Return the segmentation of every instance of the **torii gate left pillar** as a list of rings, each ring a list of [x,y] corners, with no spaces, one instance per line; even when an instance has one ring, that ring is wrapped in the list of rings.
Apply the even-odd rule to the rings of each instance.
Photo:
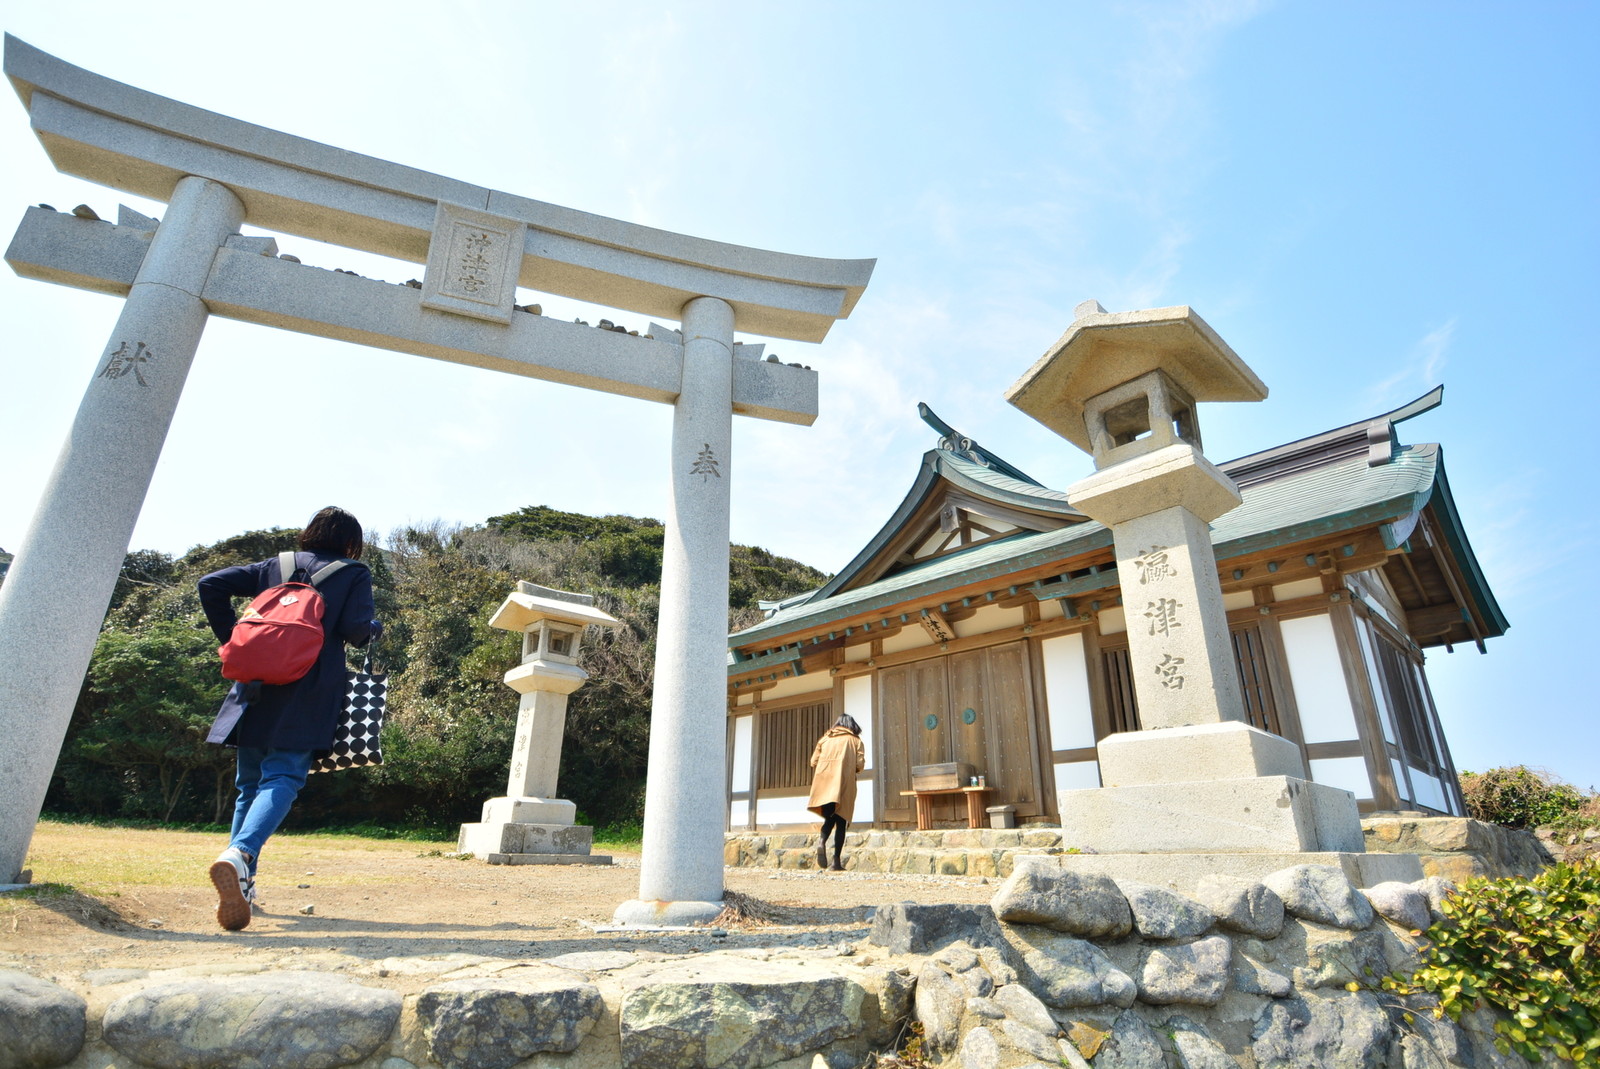
[[[92,649],[204,322],[214,315],[675,405],[640,897],[618,910],[619,920],[682,923],[708,919],[721,909],[731,416],[735,414],[808,425],[816,419],[817,379],[810,370],[758,359],[762,347],[735,343],[734,331],[817,343],[855,307],[872,272],[872,260],[823,260],[723,244],[578,212],[311,142],[155,96],[62,62],[6,35],[5,70],[58,170],[170,205],[161,223],[124,211],[118,225],[30,208],[5,257],[19,275],[127,297],[116,331],[96,365],[76,422],[0,595],[0,795],[0,884],[17,879]],[[237,233],[242,223],[428,265],[420,290],[279,260],[274,239]],[[518,285],[682,323],[639,337],[519,312],[513,303]]]

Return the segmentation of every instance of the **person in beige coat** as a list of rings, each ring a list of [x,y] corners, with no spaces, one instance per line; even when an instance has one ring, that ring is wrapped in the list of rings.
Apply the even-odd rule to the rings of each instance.
[[[856,775],[864,768],[864,748],[860,736],[860,725],[846,713],[817,742],[810,762],[815,771],[807,808],[824,818],[817,848],[818,867],[842,871],[842,848],[849,817],[853,812],[856,793]],[[833,863],[828,866],[827,843],[831,831],[834,836]]]

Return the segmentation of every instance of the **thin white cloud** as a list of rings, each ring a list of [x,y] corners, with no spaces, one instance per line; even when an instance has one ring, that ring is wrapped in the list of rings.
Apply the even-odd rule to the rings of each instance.
[[[1405,400],[1440,383],[1458,319],[1453,317],[1446,322],[1430,330],[1417,341],[1393,373],[1368,388],[1366,396],[1369,407],[1376,407]]]

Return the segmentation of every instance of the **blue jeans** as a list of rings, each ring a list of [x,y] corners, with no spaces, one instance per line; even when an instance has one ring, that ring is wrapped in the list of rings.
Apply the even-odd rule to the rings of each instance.
[[[249,858],[250,874],[254,877],[258,857],[267,839],[277,830],[306,781],[313,754],[311,750],[289,750],[241,746],[237,748],[236,784],[239,792],[232,824],[230,845],[243,851]]]

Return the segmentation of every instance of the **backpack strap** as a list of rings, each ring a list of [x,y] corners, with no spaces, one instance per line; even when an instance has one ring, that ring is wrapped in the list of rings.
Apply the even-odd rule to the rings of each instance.
[[[309,582],[314,588],[325,578],[341,569],[351,562],[343,559],[339,559],[332,562],[310,576]]]
[[[278,556],[278,562],[280,573],[279,584],[289,581],[297,569],[296,558],[296,553],[292,551],[283,551]],[[316,587],[324,579],[341,569],[351,562],[340,558],[330,563],[309,576],[309,585]]]

